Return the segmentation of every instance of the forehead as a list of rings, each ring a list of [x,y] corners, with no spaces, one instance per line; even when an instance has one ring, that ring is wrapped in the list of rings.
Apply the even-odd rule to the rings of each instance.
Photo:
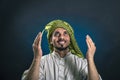
[[[61,32],[68,31],[66,29],[62,28],[57,28],[53,31],[55,32],[58,31],[56,32]]]

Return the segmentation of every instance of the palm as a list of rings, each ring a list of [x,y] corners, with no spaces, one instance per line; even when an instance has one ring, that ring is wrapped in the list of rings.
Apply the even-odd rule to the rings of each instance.
[[[42,56],[41,41],[42,37],[42,33],[40,31],[39,33],[36,37],[33,44],[34,57],[37,58],[41,58]]]
[[[86,41],[88,48],[86,57],[89,58],[93,58],[96,50],[96,47],[94,43],[88,34],[86,37]]]

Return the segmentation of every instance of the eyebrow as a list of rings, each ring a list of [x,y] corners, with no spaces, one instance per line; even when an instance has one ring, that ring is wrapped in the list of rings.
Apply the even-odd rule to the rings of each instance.
[[[59,33],[59,31],[55,31],[54,34]]]
[[[55,31],[54,33],[59,33],[59,31]],[[68,33],[65,29],[64,32],[67,32]]]
[[[55,35],[59,34],[59,31],[56,31],[52,34]]]

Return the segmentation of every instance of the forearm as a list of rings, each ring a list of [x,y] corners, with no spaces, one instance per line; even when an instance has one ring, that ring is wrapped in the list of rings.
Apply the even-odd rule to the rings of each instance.
[[[39,33],[36,37],[32,46],[33,46],[34,57],[31,65],[29,69],[27,70],[29,71],[24,72],[22,79],[23,80],[38,80],[39,78],[39,72],[40,62],[42,55],[41,42],[42,34],[40,31]]]
[[[93,58],[91,58],[87,60],[88,62],[88,80],[99,80],[99,75],[94,62]]]
[[[39,69],[40,63],[40,59],[33,59],[32,63],[26,76],[24,80],[38,80],[39,76]]]

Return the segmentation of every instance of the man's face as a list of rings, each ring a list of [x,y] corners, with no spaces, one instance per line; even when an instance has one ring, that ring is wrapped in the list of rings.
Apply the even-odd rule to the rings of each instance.
[[[53,46],[55,48],[59,50],[63,50],[67,49],[70,43],[70,37],[68,33],[65,29],[61,28],[57,28],[57,30],[56,28],[52,35],[51,42],[50,42]]]

